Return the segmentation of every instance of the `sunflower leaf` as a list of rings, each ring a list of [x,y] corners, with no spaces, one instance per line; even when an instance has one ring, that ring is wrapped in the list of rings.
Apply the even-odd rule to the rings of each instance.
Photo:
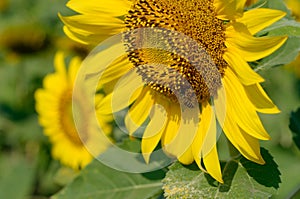
[[[236,172],[230,174],[225,178],[226,174],[223,173],[224,180],[224,184],[213,183],[209,177],[205,174],[199,170],[192,169],[182,166],[179,162],[172,165],[163,182],[164,183],[163,188],[167,199],[184,198],[229,198],[268,198],[275,193],[275,189],[271,187],[267,187],[258,183],[250,176],[248,174],[241,164],[240,164],[235,161],[229,161],[226,165],[230,167],[230,171],[236,168]],[[229,185],[229,188],[225,187]]]
[[[278,166],[271,155],[266,149],[262,148],[261,147],[261,152],[262,156],[266,163],[263,165],[258,164],[250,161],[243,157],[240,160],[240,162],[245,169],[246,169],[247,173],[259,183],[266,186],[267,187],[273,187],[276,189],[280,188],[279,187],[279,183],[281,183],[280,175],[281,175],[280,171],[278,170]]]
[[[122,199],[126,198],[137,199],[142,199],[157,198],[162,192],[162,185],[161,181],[165,176],[165,171],[161,170],[145,173],[129,173],[113,169],[103,164],[99,160],[95,160],[81,171],[79,175],[69,184],[62,190],[51,198],[54,199],[74,199],[97,198],[105,199],[107,198]],[[134,151],[138,150],[137,144],[141,144],[138,140],[134,141],[125,140],[119,147],[122,147],[124,149]],[[107,153],[112,155],[112,151],[108,150],[103,154]]]
[[[297,108],[299,109],[295,112],[292,112],[290,118],[290,122],[289,127],[293,133],[293,139],[297,147],[300,149],[300,108]]]
[[[102,198],[100,199],[111,198],[118,199],[129,198],[134,199],[149,198],[155,195],[161,191],[162,184],[160,179],[151,179],[141,174],[134,174],[118,171],[108,167],[96,160],[95,160],[83,170],[75,180],[68,185],[61,191],[51,198],[56,199],[67,199]]]

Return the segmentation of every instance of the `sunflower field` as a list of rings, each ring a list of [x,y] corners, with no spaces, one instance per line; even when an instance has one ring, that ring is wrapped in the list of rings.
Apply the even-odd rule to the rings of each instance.
[[[249,198],[296,199],[300,197],[300,0],[76,0],[28,1],[16,0],[0,0],[0,198],[7,199],[109,199],[172,199]]]

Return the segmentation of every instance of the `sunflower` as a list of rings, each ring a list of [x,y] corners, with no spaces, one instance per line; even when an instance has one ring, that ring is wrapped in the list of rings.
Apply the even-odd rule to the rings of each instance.
[[[286,3],[289,9],[291,9],[293,15],[298,22],[300,22],[300,1],[298,0],[285,0]],[[292,62],[286,66],[289,70],[290,69],[295,72],[298,77],[300,77],[300,71],[299,67],[300,63],[300,54],[298,54],[297,58]]]
[[[289,9],[290,8],[292,12],[292,13],[295,17],[297,21],[300,21],[300,1],[298,0],[285,0],[286,3]]]
[[[283,36],[273,37],[258,37],[252,36],[285,16],[283,11],[261,8],[255,9],[244,12],[246,0],[204,0],[200,1],[192,0],[137,0],[133,1],[119,0],[104,1],[92,0],[87,1],[71,0],[66,5],[80,14],[73,16],[60,16],[65,25],[63,30],[72,39],[87,45],[94,45],[115,34],[124,31],[133,31],[139,28],[164,28],[169,36],[175,35],[180,32],[198,43],[205,51],[202,55],[208,59],[198,60],[201,69],[200,73],[194,65],[178,55],[159,50],[144,49],[131,51],[109,66],[103,76],[103,83],[114,82],[119,79],[132,69],[137,69],[137,75],[143,79],[144,86],[136,91],[129,101],[119,99],[118,105],[114,112],[130,106],[125,122],[128,132],[132,134],[144,123],[150,114],[150,120],[144,132],[141,145],[144,158],[148,163],[151,154],[160,142],[162,147],[166,153],[175,157],[183,164],[189,164],[195,161],[202,170],[208,173],[219,182],[223,182],[216,144],[218,126],[221,127],[230,142],[243,156],[252,161],[261,164],[265,164],[260,152],[259,140],[269,140],[270,138],[263,126],[257,112],[269,114],[279,113],[278,109],[264,91],[260,84],[264,79],[258,74],[252,70],[248,63],[261,59],[271,54],[284,44],[287,38]],[[181,110],[181,104],[175,89],[185,87],[184,78],[193,89],[199,114],[191,118]],[[141,41],[141,36],[124,33],[124,43],[130,48],[135,44],[129,43]],[[182,125],[192,120],[198,120],[196,134],[189,133],[189,129],[182,129]],[[98,107],[103,110],[108,110],[107,105],[113,94],[119,92],[115,89],[109,93]],[[185,106],[195,108],[194,101],[182,96]],[[182,46],[174,45],[177,49],[185,49],[184,41],[170,41]],[[181,74],[174,77],[172,71]],[[151,62],[160,63],[156,67]],[[167,38],[164,43],[171,44]],[[128,81],[128,87],[134,85]]]
[[[74,83],[78,70],[81,64],[80,58],[75,57],[71,60],[67,71],[64,60],[64,56],[62,52],[58,52],[55,57],[54,65],[55,67],[55,72],[46,76],[43,83],[44,88],[38,89],[35,94],[36,104],[36,108],[38,115],[39,122],[44,129],[44,134],[49,137],[52,144],[52,154],[54,158],[60,160],[61,163],[76,170],[80,169],[87,165],[93,158],[92,154],[100,153],[105,150],[108,146],[107,142],[100,142],[99,139],[102,139],[97,128],[97,123],[92,123],[91,116],[92,118],[91,111],[85,107],[86,100],[83,95],[74,95],[73,91]],[[107,135],[111,132],[111,128],[109,124],[112,120],[112,116],[108,115],[102,115],[97,111],[97,116],[99,124],[101,124],[102,129]],[[73,116],[73,112],[78,115],[84,120],[77,120],[76,127]],[[104,96],[98,94],[94,97],[98,104]],[[93,151],[88,151],[85,146],[93,147]]]

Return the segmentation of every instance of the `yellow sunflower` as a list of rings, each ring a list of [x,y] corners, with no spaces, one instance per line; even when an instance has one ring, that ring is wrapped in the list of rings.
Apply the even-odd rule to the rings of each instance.
[[[292,13],[296,20],[300,22],[300,0],[285,0],[286,3],[289,9],[291,9]],[[288,70],[289,69],[292,69],[296,74],[299,78],[300,76],[300,54],[298,54],[297,58],[291,63],[287,65]]]
[[[286,3],[289,9],[291,9],[291,10],[297,21],[300,21],[300,1],[298,0],[285,0]]]
[[[97,123],[93,123],[91,119],[93,112],[86,107],[85,108],[86,98],[82,95],[74,95],[73,92],[74,83],[81,61],[79,57],[74,57],[70,62],[68,70],[66,68],[64,60],[64,56],[62,52],[58,52],[55,57],[54,65],[55,67],[55,72],[46,76],[43,83],[44,88],[38,89],[35,94],[36,104],[36,109],[39,116],[39,122],[44,129],[44,134],[49,137],[52,144],[52,154],[54,158],[60,160],[61,163],[76,170],[82,168],[88,164],[93,158],[92,154],[98,154],[103,151],[108,147],[108,142],[101,142],[102,138],[97,127]],[[111,127],[108,123],[112,121],[112,115],[103,115],[97,111],[97,119],[103,131],[108,135],[111,131]],[[104,96],[98,94],[94,97],[98,104]],[[83,120],[74,121],[73,114],[77,114]],[[87,151],[86,147],[87,145],[90,150],[92,147],[93,151]]]
[[[130,106],[129,111],[125,119],[126,126],[130,134],[134,133],[140,125],[144,123],[150,114],[150,120],[143,135],[142,144],[142,152],[146,161],[149,161],[150,155],[160,142],[165,152],[177,158],[182,164],[189,164],[195,161],[202,170],[207,172],[219,182],[223,182],[216,145],[217,133],[217,126],[221,126],[227,138],[238,151],[246,158],[260,164],[265,164],[260,152],[259,140],[266,140],[270,139],[261,122],[257,112],[271,114],[280,112],[264,91],[260,84],[264,79],[252,70],[247,62],[252,62],[268,56],[284,44],[288,37],[253,37],[256,33],[285,16],[283,11],[261,8],[243,12],[247,0],[179,0],[175,1],[167,0],[113,0],[107,1],[91,0],[87,1],[71,0],[66,5],[80,14],[66,17],[59,16],[65,24],[64,31],[69,37],[84,44],[96,45],[105,39],[117,33],[134,30],[138,28],[161,28],[182,33],[197,42],[207,53],[211,57],[211,61],[200,60],[200,65],[204,63],[204,67],[200,67],[211,81],[207,84],[200,71],[181,57],[168,52],[151,50],[137,50],[129,53],[125,56],[121,57],[108,67],[101,77],[104,84],[108,82],[115,82],[133,68],[137,69],[137,74],[141,76],[145,86],[133,94],[129,101],[120,99],[114,111]],[[195,135],[190,135],[189,129],[181,129],[182,125],[192,119],[182,117],[183,113],[180,104],[171,88],[180,88],[185,86],[184,77],[194,90],[199,108],[197,131]],[[107,104],[111,99],[116,90],[110,92],[98,107],[102,110],[109,110]],[[128,40],[139,41],[140,37],[131,37],[124,33],[124,43],[130,47]],[[182,75],[174,77],[171,73],[164,73],[168,68]],[[207,137],[210,143],[214,143],[208,152],[205,145]],[[151,66],[151,62],[162,63],[164,67]],[[210,70],[219,72],[221,79],[217,80],[217,75]],[[189,107],[189,97],[183,97]],[[128,87],[132,85],[128,79]],[[148,42],[157,42],[149,39]],[[184,49],[185,44],[181,43]],[[212,60],[216,64],[211,64]]]

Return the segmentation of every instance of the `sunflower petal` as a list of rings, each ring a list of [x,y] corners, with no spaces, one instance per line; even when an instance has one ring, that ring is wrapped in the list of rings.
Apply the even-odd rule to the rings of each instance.
[[[65,23],[64,30],[67,36],[76,41],[85,44],[89,44],[96,45],[105,39],[122,31],[124,27],[124,23],[119,19],[108,16],[102,16],[102,17],[90,15],[78,15],[67,17],[62,16],[59,14],[60,19]]]
[[[216,123],[216,119],[212,107],[208,104],[204,106],[202,106],[202,122],[201,120],[199,124],[203,126],[199,132],[197,133],[202,135],[202,139],[201,154],[206,170],[211,176],[220,182],[223,183],[220,165],[216,145],[217,140],[216,139],[217,134]],[[201,162],[197,162],[198,166]]]
[[[243,17],[237,19],[237,22],[240,22],[246,25],[251,34],[253,35],[260,31],[269,26],[280,19],[286,15],[286,13],[280,10],[269,9],[265,8],[260,8],[256,9],[253,9],[244,13]]]
[[[268,96],[260,85],[259,83],[251,85],[245,86],[244,87],[248,97],[258,112],[272,114],[281,112]]]
[[[153,114],[149,123],[143,135],[143,137],[141,145],[141,150],[144,158],[147,163],[149,162],[150,156],[152,152],[155,148],[159,142],[162,135],[165,129],[167,123],[166,116],[167,116],[166,111],[161,105],[155,104],[153,107]]]
[[[125,118],[125,125],[130,135],[131,135],[142,125],[149,115],[152,105],[153,107],[154,101],[152,94],[151,96],[150,90],[147,86],[141,93],[139,97],[137,99],[134,104],[130,109],[128,113]],[[158,109],[157,107],[155,110]]]
[[[64,59],[64,53],[62,51],[58,51],[55,56],[54,61],[54,67],[57,75],[58,74],[62,76],[62,79],[66,79],[67,75],[65,62]]]
[[[215,179],[221,183],[223,183],[222,175],[221,170],[220,164],[218,156],[216,144],[215,144],[208,154],[206,154],[203,158],[203,162],[208,173]]]
[[[171,106],[173,107],[168,107],[168,122],[166,128],[166,133],[162,137],[162,145],[167,152],[169,151],[165,147],[170,144],[176,135],[179,128],[181,118],[180,107],[178,106]]]
[[[246,1],[247,0],[215,0],[214,3],[215,8],[216,6],[217,16],[217,17],[223,20],[234,20],[237,18],[242,17],[244,8]]]
[[[193,163],[194,159],[192,151],[192,147],[190,147],[192,146],[188,147],[184,153],[178,157],[178,160],[183,164],[188,165],[192,163]]]
[[[227,93],[227,103],[229,107],[235,107],[232,108],[231,117],[235,119],[236,123],[246,132],[250,135],[258,139],[265,140],[271,139],[270,137],[264,128],[252,104],[249,100],[248,97],[238,79],[230,69],[228,68],[226,72],[224,77],[225,89]]]
[[[144,83],[143,82],[140,76],[133,70],[128,73],[128,75],[123,76],[118,83],[113,91],[113,92],[108,95],[97,105],[97,109],[100,109],[103,113],[104,114],[109,114],[115,112],[117,112],[127,107],[135,101],[140,94],[143,88]]]
[[[228,112],[229,112],[223,125],[223,129],[226,136],[229,140],[234,146],[243,156],[252,161],[261,164],[265,163],[264,162],[261,156],[260,151],[260,147],[258,139],[252,137],[246,133],[243,132],[237,125],[234,121],[229,114],[231,113],[230,109],[228,107]],[[217,115],[218,117],[218,112]]]
[[[114,16],[121,16],[126,14],[126,13],[130,8],[131,2],[126,0],[116,0],[110,1],[106,0],[105,2],[98,3],[100,2],[97,0],[90,0],[86,1],[78,0],[70,0],[67,4],[68,7],[77,12],[83,14],[92,14],[99,15],[99,13],[103,13],[103,16],[109,15]]]
[[[249,85],[254,84],[259,82],[263,82],[264,80],[260,75],[253,71],[247,62],[240,56],[236,53],[232,51],[226,51],[223,56],[227,63],[231,66],[235,73],[238,77],[241,82],[245,85]]]
[[[212,110],[211,106],[207,103],[202,105],[202,109],[201,116],[197,133],[193,142],[192,146],[192,150],[194,158],[200,169],[202,167],[201,164],[200,159],[202,155],[201,152],[202,147],[205,137],[209,131],[212,121]]]
[[[254,138],[247,133],[240,129],[236,123],[234,117],[232,117],[235,113],[231,104],[228,104],[228,96],[221,95],[220,97],[218,94],[218,98],[214,100],[214,103],[216,107],[216,115],[219,122],[225,134],[228,139],[237,149],[240,153],[248,159],[257,163],[263,164],[264,162],[261,156],[259,142],[257,138]],[[224,121],[224,103],[226,103],[227,104],[226,109],[226,116]],[[226,90],[228,86],[224,85]]]
[[[259,37],[257,38],[243,32],[231,31],[227,31],[226,33],[228,38],[227,39],[225,43],[228,49],[228,51],[235,51],[247,61],[255,61],[265,57],[271,54],[283,45],[287,39],[287,37],[285,36],[269,37]]]
[[[78,57],[74,57],[71,61],[69,65],[68,74],[68,78],[70,82],[71,85],[74,85],[75,80],[77,75],[77,73],[80,67],[81,63],[81,59]]]
[[[127,56],[125,55],[118,58],[106,68],[101,76],[99,83],[100,84],[106,84],[111,82],[115,80],[116,79],[118,79],[124,75],[135,66],[129,61]]]
[[[200,112],[195,109],[191,109],[187,108],[188,109],[181,110],[180,106],[171,105],[170,108],[172,114],[171,114],[165,135],[162,140],[165,151],[178,158],[184,155],[184,160],[189,161],[193,156],[192,151],[189,150],[197,133],[198,121],[196,121]]]

